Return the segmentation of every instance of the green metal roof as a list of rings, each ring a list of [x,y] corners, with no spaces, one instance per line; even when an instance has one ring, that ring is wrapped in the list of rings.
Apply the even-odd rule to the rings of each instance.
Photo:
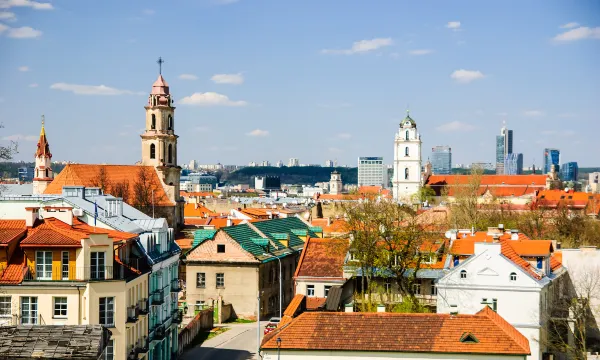
[[[274,239],[279,240],[289,240],[289,234],[285,233],[272,233],[270,234]]]
[[[304,241],[300,239],[298,235],[303,236],[307,234],[311,237],[318,237],[314,232],[310,231],[309,227],[300,219],[296,217],[289,217],[287,218],[282,218],[256,222],[252,224],[259,230],[273,240],[279,242],[273,236],[272,234],[279,233],[285,233],[289,234],[289,241],[288,246],[291,247],[304,246]]]
[[[321,233],[323,232],[322,227],[318,226],[314,226],[309,228],[310,230],[311,231],[315,233]]]
[[[217,231],[218,230],[204,229],[199,229],[194,232],[194,239],[192,244],[192,248],[200,244],[206,240],[211,239],[213,238]]]

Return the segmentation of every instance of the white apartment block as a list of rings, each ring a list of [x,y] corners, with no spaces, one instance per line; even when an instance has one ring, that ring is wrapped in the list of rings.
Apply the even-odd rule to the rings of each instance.
[[[388,183],[387,176],[387,166],[383,164],[383,157],[358,157],[358,186],[381,186],[386,187]]]

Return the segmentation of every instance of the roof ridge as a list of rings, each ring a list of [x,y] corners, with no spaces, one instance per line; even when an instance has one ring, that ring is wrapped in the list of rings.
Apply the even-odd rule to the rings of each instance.
[[[491,309],[487,304],[483,309],[476,313],[476,315],[484,316],[488,318],[506,334],[514,341],[526,351],[531,352],[528,339],[509,323],[496,312]]]

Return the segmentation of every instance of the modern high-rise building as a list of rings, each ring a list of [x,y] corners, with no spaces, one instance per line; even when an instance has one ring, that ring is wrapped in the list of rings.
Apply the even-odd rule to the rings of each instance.
[[[562,164],[560,167],[561,180],[564,181],[577,181],[578,177],[578,163],[576,162],[567,162],[569,163]]]
[[[387,183],[387,167],[383,163],[383,157],[359,157],[358,162],[358,186],[380,186],[385,187]]]
[[[290,158],[288,162],[288,167],[295,167],[299,166],[299,159],[297,158]]]
[[[325,167],[334,167],[334,162],[331,160],[326,160],[325,163]]]
[[[513,130],[508,130],[505,125],[501,129],[501,134],[496,137],[496,174],[504,174],[504,161],[507,155],[513,153]]]
[[[551,165],[555,165],[557,169],[555,170],[559,171],[560,157],[560,151],[559,149],[549,148],[545,148],[544,151],[544,164],[543,171],[544,169],[544,174],[548,174],[551,170]]]
[[[433,174],[440,175],[446,175],[451,174],[452,154],[450,146],[436,146],[432,148],[432,155],[431,159],[432,167]]]
[[[504,174],[509,175],[523,175],[523,153],[511,153],[507,154],[504,160]]]

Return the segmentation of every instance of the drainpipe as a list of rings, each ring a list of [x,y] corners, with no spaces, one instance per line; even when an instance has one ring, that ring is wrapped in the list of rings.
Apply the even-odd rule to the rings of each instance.
[[[78,294],[78,325],[82,325],[81,300],[81,286],[77,286]]]

